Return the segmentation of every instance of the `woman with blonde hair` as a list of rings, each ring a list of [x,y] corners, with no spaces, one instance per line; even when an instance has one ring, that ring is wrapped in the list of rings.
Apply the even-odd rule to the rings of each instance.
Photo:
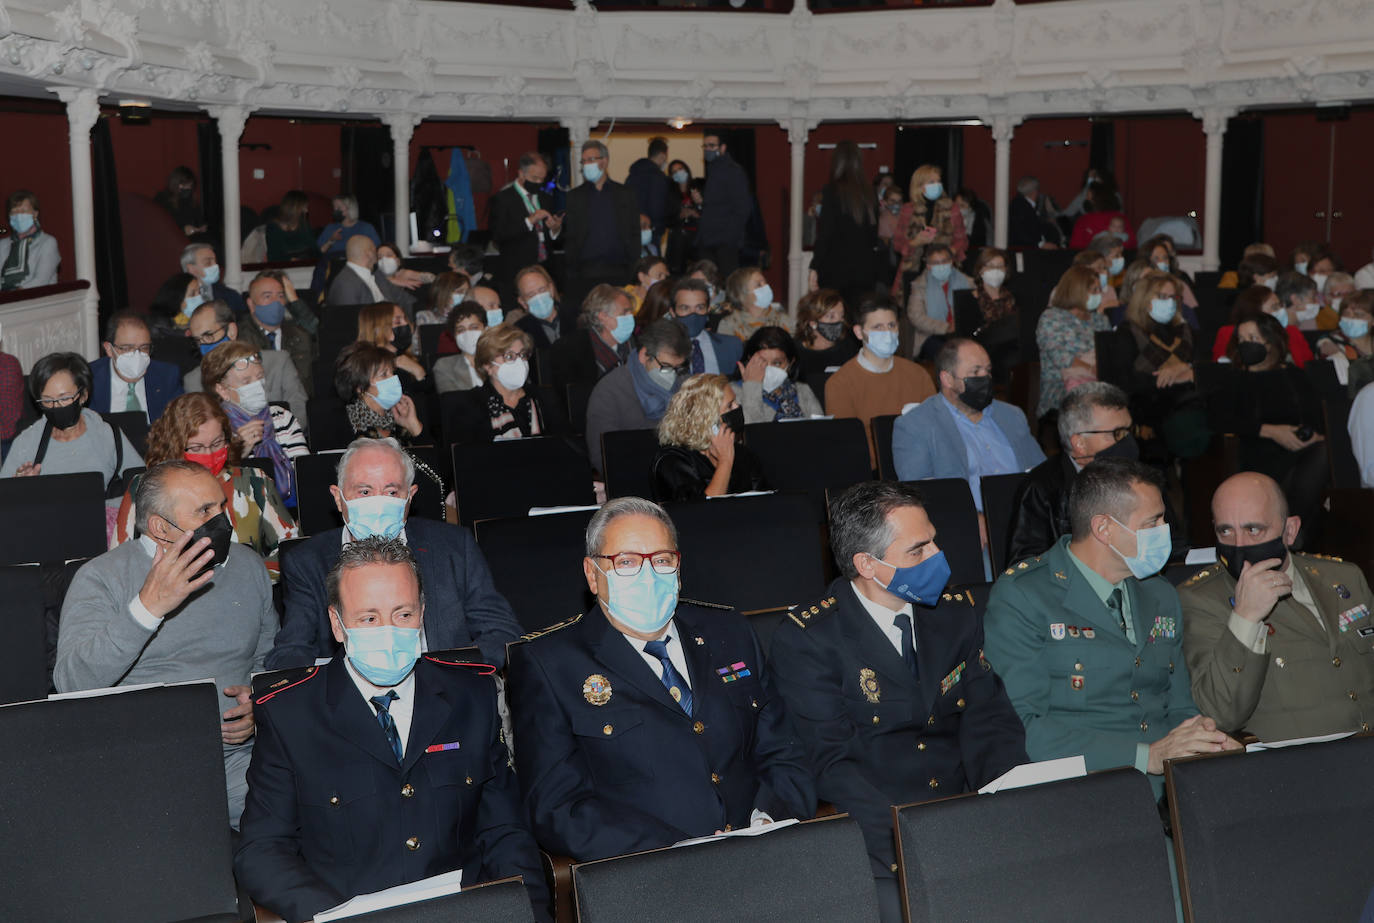
[[[731,304],[731,311],[718,325],[717,332],[723,335],[733,335],[745,342],[758,329],[764,326],[779,326],[791,332],[792,328],[791,318],[773,299],[773,291],[761,269],[757,267],[743,267],[731,273],[725,283],[727,301]]]
[[[396,366],[406,394],[425,389],[416,387],[426,380],[428,374],[424,366],[411,352],[415,345],[413,327],[401,306],[391,302],[379,302],[361,309],[358,318],[358,340],[386,349],[396,355]]]
[[[897,217],[897,231],[893,239],[893,248],[900,258],[900,263],[892,285],[892,293],[904,299],[908,282],[922,271],[926,247],[933,243],[945,244],[952,250],[956,266],[962,264],[966,256],[968,240],[962,216],[942,184],[942,171],[937,165],[925,164],[916,168],[910,179],[908,201]]]
[[[444,324],[451,310],[466,300],[471,287],[470,278],[465,272],[447,271],[436,275],[427,295],[426,307],[416,312],[416,325]]]
[[[282,500],[272,477],[257,467],[241,466],[241,445],[233,435],[228,417],[214,397],[198,391],[175,398],[150,428],[145,461],[149,468],[168,460],[182,459],[202,465],[219,481],[226,497],[233,541],[250,547],[263,558],[273,583],[279,579],[278,548],[281,542],[301,536],[299,528]],[[118,511],[110,548],[134,538],[137,510],[134,500],[141,475],[136,475],[129,483]]]
[[[1059,407],[1066,393],[1081,384],[1097,380],[1095,332],[1110,330],[1101,280],[1102,275],[1089,265],[1073,265],[1065,272],[1051,294],[1049,306],[1040,316],[1036,330],[1036,340],[1040,355],[1040,394],[1036,413],[1040,418]]]
[[[655,499],[660,502],[693,500],[767,488],[765,479],[755,457],[739,440],[743,433],[744,413],[727,378],[722,375],[702,374],[688,378],[672,398],[658,426],[659,450],[652,463],[651,474]]]

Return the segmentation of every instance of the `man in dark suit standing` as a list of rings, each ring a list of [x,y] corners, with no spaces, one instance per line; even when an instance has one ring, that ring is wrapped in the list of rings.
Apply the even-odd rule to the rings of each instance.
[[[819,796],[856,818],[862,827],[877,881],[884,923],[901,921],[891,806],[974,791],[1017,765],[1028,762],[1023,729],[1000,679],[983,656],[983,633],[969,596],[943,592],[950,572],[916,487],[894,482],[869,482],[849,488],[831,507],[831,545],[842,575],[815,606],[796,608],[774,634],[769,658],[783,696],[817,773]]]
[[[584,181],[567,193],[564,229],[564,254],[566,278],[562,308],[566,325],[571,328],[582,300],[590,289],[599,284],[625,285],[630,279],[632,266],[640,255],[640,229],[638,204],[634,192],[625,186],[607,179],[608,149],[601,141],[588,140],[581,147],[581,168]]]
[[[337,647],[326,612],[326,576],[348,543],[377,535],[404,540],[409,548],[423,577],[430,609],[423,636],[427,650],[440,650],[477,645],[489,663],[503,665],[506,645],[522,633],[508,602],[495,590],[487,564],[470,533],[462,527],[407,517],[414,494],[414,463],[393,439],[356,439],[340,458],[336,485],[330,489],[347,525],[315,536],[283,558],[282,567],[286,589],[285,615],[265,664],[272,670],[309,664],[317,658],[334,656]]]
[[[547,266],[550,252],[562,229],[563,216],[551,214],[547,209],[542,192],[547,175],[547,164],[542,154],[532,151],[521,155],[516,179],[493,195],[490,201],[490,230],[493,241],[499,249],[494,281],[505,302],[513,302],[516,298],[514,279],[519,270],[534,265]]]
[[[521,875],[540,919],[548,919],[548,899],[537,849],[525,823],[503,740],[490,670],[420,654],[426,604],[418,567],[401,540],[372,537],[348,545],[328,575],[328,617],[332,635],[344,648],[322,670],[311,666],[281,680],[256,701],[257,737],[234,872],[253,900],[295,923],[359,895],[462,869],[462,885]]]
[[[649,219],[653,242],[656,247],[661,242],[666,224],[670,218],[675,217],[676,196],[669,193],[676,190],[664,172],[668,159],[668,143],[664,137],[657,136],[650,139],[646,156],[632,163],[628,172],[625,185],[635,192],[640,213]]]
[[[170,401],[184,392],[178,367],[171,364],[151,359],[151,333],[144,318],[131,311],[121,311],[112,315],[107,322],[102,350],[104,355],[91,363],[92,385],[90,409],[100,413],[143,412],[150,423],[159,418]]]
[[[718,130],[709,129],[703,133],[703,152],[706,165],[706,184],[703,194],[703,206],[698,228],[697,245],[701,257],[715,262],[722,280],[739,267],[739,253],[746,240],[746,227],[753,205],[747,176],[742,166],[730,156]]]
[[[1008,245],[1014,247],[1056,249],[1064,245],[1063,233],[1052,219],[1048,201],[1041,191],[1038,179],[1032,176],[1025,176],[1017,182],[1017,195],[1012,201],[1009,212]]]
[[[601,507],[588,524],[584,575],[598,602],[588,613],[512,648],[509,684],[518,774],[538,843],[551,851],[586,860],[666,846],[681,840],[787,818],[809,818],[815,809],[814,787],[804,754],[773,687],[760,647],[749,625],[734,611],[680,601],[676,532],[663,509],[641,498],[618,498]]]

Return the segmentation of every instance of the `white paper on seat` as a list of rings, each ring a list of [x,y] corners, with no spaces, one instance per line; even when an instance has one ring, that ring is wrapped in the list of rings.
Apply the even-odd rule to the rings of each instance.
[[[314,921],[319,923],[350,918],[361,914],[436,898],[459,892],[461,888],[462,868],[454,871],[376,892],[357,896],[331,909],[315,914]]]
[[[1211,564],[1217,562],[1217,552],[1215,547],[1208,547],[1206,548],[1193,548],[1188,551],[1184,564],[1190,566],[1194,565]]]
[[[708,500],[727,498],[733,498],[770,495],[776,492],[771,490],[755,490],[753,491],[744,491],[737,493],[714,496],[707,496]]]
[[[46,699],[50,701],[107,696],[148,689],[192,685],[203,683],[214,685],[214,678],[208,678],[171,683],[148,683],[111,687],[106,687],[61,693],[50,694]]]
[[[980,789],[978,794],[987,794],[999,791],[1073,778],[1084,777],[1087,773],[1085,760],[1082,755],[1018,765]]]
[[[1327,742],[1346,738],[1352,736],[1356,732],[1350,731],[1318,736],[1266,742],[1262,741],[1246,745],[1246,753],[1273,749],[1277,749],[1314,743]]]
[[[723,833],[688,839],[672,844],[673,848],[696,845],[736,837],[753,837],[798,824],[799,820],[794,817],[765,824],[756,825]]]
[[[821,414],[813,414],[808,416],[789,418],[785,418],[774,421],[779,423],[802,422],[813,420],[825,420],[834,419],[833,415]]]
[[[591,511],[600,508],[596,505],[584,505],[580,506],[531,507],[527,515],[530,517],[570,512]]]
[[[901,415],[904,415],[909,412],[920,406],[920,402],[909,402],[904,404],[901,411]]]

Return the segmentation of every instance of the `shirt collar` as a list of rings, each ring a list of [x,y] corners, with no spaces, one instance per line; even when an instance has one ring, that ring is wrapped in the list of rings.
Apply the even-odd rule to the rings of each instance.
[[[1067,545],[1065,549],[1068,553],[1070,559],[1087,581],[1092,590],[1105,605],[1113,590],[1120,589],[1125,593],[1124,579],[1116,584],[1111,583],[1077,557]]]
[[[891,371],[895,366],[895,361],[891,358],[887,361],[890,363],[887,369],[880,368],[873,364],[867,357],[862,347],[855,357],[858,363],[862,368],[871,373],[878,374],[885,374]]]
[[[347,267],[360,276],[367,279],[371,279],[373,276],[373,271],[368,269],[365,267],[350,261],[346,263]]]
[[[899,609],[893,610],[873,601],[860,591],[856,581],[851,580],[851,587],[859,602],[873,619],[883,625],[890,626],[895,616],[903,613],[914,617],[914,609],[912,603],[907,602]]]

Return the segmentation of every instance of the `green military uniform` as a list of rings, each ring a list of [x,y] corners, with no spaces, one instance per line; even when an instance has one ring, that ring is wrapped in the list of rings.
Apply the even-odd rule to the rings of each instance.
[[[1195,701],[1225,729],[1249,731],[1264,740],[1281,740],[1347,731],[1368,731],[1374,722],[1374,621],[1369,612],[1374,599],[1360,568],[1326,556],[1292,553],[1286,571],[1294,582],[1293,594],[1280,600],[1264,623],[1252,623],[1232,613],[1237,583],[1221,564],[1203,570],[1183,584],[1179,593],[1185,613],[1185,650]],[[1321,614],[1320,622],[1308,604]]]
[[[1182,649],[1182,620],[1176,590],[1160,576],[1142,580],[1127,578],[1115,587],[1126,597],[1121,614],[1111,610],[1099,591],[1112,589],[1101,576],[1084,574],[1086,569],[1069,552],[1067,535],[1042,556],[1007,569],[993,587],[985,617],[986,655],[1003,680],[1014,707],[1026,728],[1026,751],[1036,761],[1083,754],[1089,771],[1129,765],[1145,771],[1149,744],[1165,736],[1180,723],[1196,714]],[[1150,776],[1159,794],[1163,776]]]

